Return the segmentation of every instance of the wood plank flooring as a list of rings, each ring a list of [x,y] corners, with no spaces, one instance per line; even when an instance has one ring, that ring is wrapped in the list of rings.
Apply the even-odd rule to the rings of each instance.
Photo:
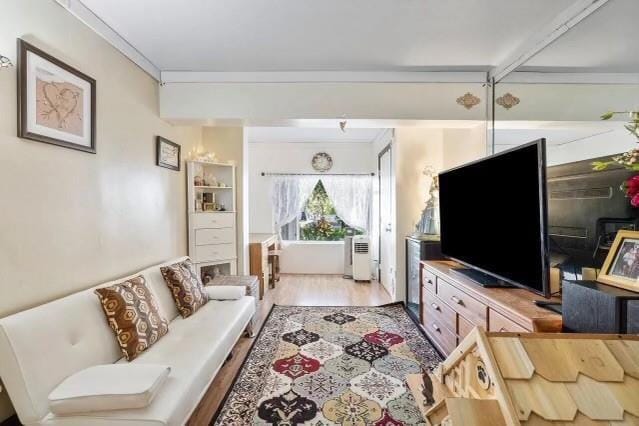
[[[357,283],[351,280],[344,279],[340,276],[326,275],[282,275],[275,289],[267,290],[264,298],[260,303],[259,310],[257,314],[260,327],[274,304],[283,305],[306,306],[376,306],[392,302],[391,298],[382,286],[378,282],[364,283]],[[242,337],[236,345],[233,351],[233,358],[222,367],[187,424],[193,426],[201,426],[209,424],[225,396],[250,349],[254,339]]]

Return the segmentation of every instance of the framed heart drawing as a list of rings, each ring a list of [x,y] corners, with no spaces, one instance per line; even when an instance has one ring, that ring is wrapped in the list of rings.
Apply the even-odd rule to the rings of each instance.
[[[18,39],[17,71],[18,79],[18,137],[61,146],[96,154],[96,84],[95,80],[23,40]]]

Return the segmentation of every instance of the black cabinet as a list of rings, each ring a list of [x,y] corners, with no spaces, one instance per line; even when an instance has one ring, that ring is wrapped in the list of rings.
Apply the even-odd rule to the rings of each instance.
[[[413,237],[406,237],[406,303],[409,312],[413,314],[416,319],[419,319],[420,305],[420,281],[419,277],[420,271],[420,260],[442,260],[440,241],[432,240],[424,240]]]
[[[563,280],[562,287],[563,321],[564,331],[571,332],[629,334],[639,334],[639,293],[629,291],[593,281],[575,281]]]

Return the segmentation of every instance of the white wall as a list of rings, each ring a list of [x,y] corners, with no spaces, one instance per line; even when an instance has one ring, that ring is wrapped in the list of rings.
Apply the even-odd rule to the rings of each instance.
[[[346,142],[328,143],[298,142],[294,143],[248,143],[250,169],[249,174],[249,229],[251,233],[274,233],[271,196],[271,177],[261,176],[261,172],[292,173],[316,173],[311,166],[311,160],[314,154],[321,152],[328,152],[334,161],[330,173],[370,173],[376,171],[376,157],[371,143],[350,143]],[[283,273],[302,273],[339,274],[343,272],[343,246],[342,242],[310,244],[300,241],[299,243],[286,243],[281,259],[281,269]]]
[[[246,223],[248,219],[248,208],[246,196],[248,188],[247,174],[249,169],[249,164],[246,160],[246,156],[247,144],[244,135],[243,127],[204,127],[202,131],[202,145],[206,151],[215,152],[217,157],[223,161],[233,161],[237,164],[235,185],[236,191],[237,225],[238,257],[238,269],[239,273],[248,274],[248,235],[246,231]]]
[[[94,155],[16,137],[16,68],[0,68],[0,197],[2,201],[0,227],[0,317],[133,272],[160,261],[187,254],[185,171],[177,172],[155,166],[155,135],[161,135],[180,144],[184,153],[201,140],[200,128],[175,128],[160,119],[158,111],[158,86],[155,81],[53,1],[35,0],[2,0],[0,40],[4,48],[1,53],[15,59],[15,38],[21,37],[97,80],[97,154]],[[0,410],[0,420],[10,413]],[[7,398],[4,390],[0,398]]]
[[[396,225],[396,257],[395,262],[396,300],[405,300],[406,267],[405,238],[413,233],[425,204],[430,186],[430,180],[422,174],[425,166],[430,164],[437,172],[487,155],[486,154],[485,129],[483,125],[472,128],[456,129],[396,128],[393,146],[393,155],[396,183]]]

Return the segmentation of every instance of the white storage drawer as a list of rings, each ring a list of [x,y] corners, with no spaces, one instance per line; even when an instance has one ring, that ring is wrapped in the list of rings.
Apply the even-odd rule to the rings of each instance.
[[[230,228],[234,227],[234,213],[195,213],[191,215],[192,219],[193,229],[204,228]]]
[[[196,254],[195,258],[195,262],[201,262],[221,260],[232,259],[236,258],[235,244],[214,244],[210,245],[206,245],[196,246],[195,250]]]
[[[198,246],[212,244],[235,243],[235,232],[234,228],[211,228],[209,229],[195,229],[195,244]]]

